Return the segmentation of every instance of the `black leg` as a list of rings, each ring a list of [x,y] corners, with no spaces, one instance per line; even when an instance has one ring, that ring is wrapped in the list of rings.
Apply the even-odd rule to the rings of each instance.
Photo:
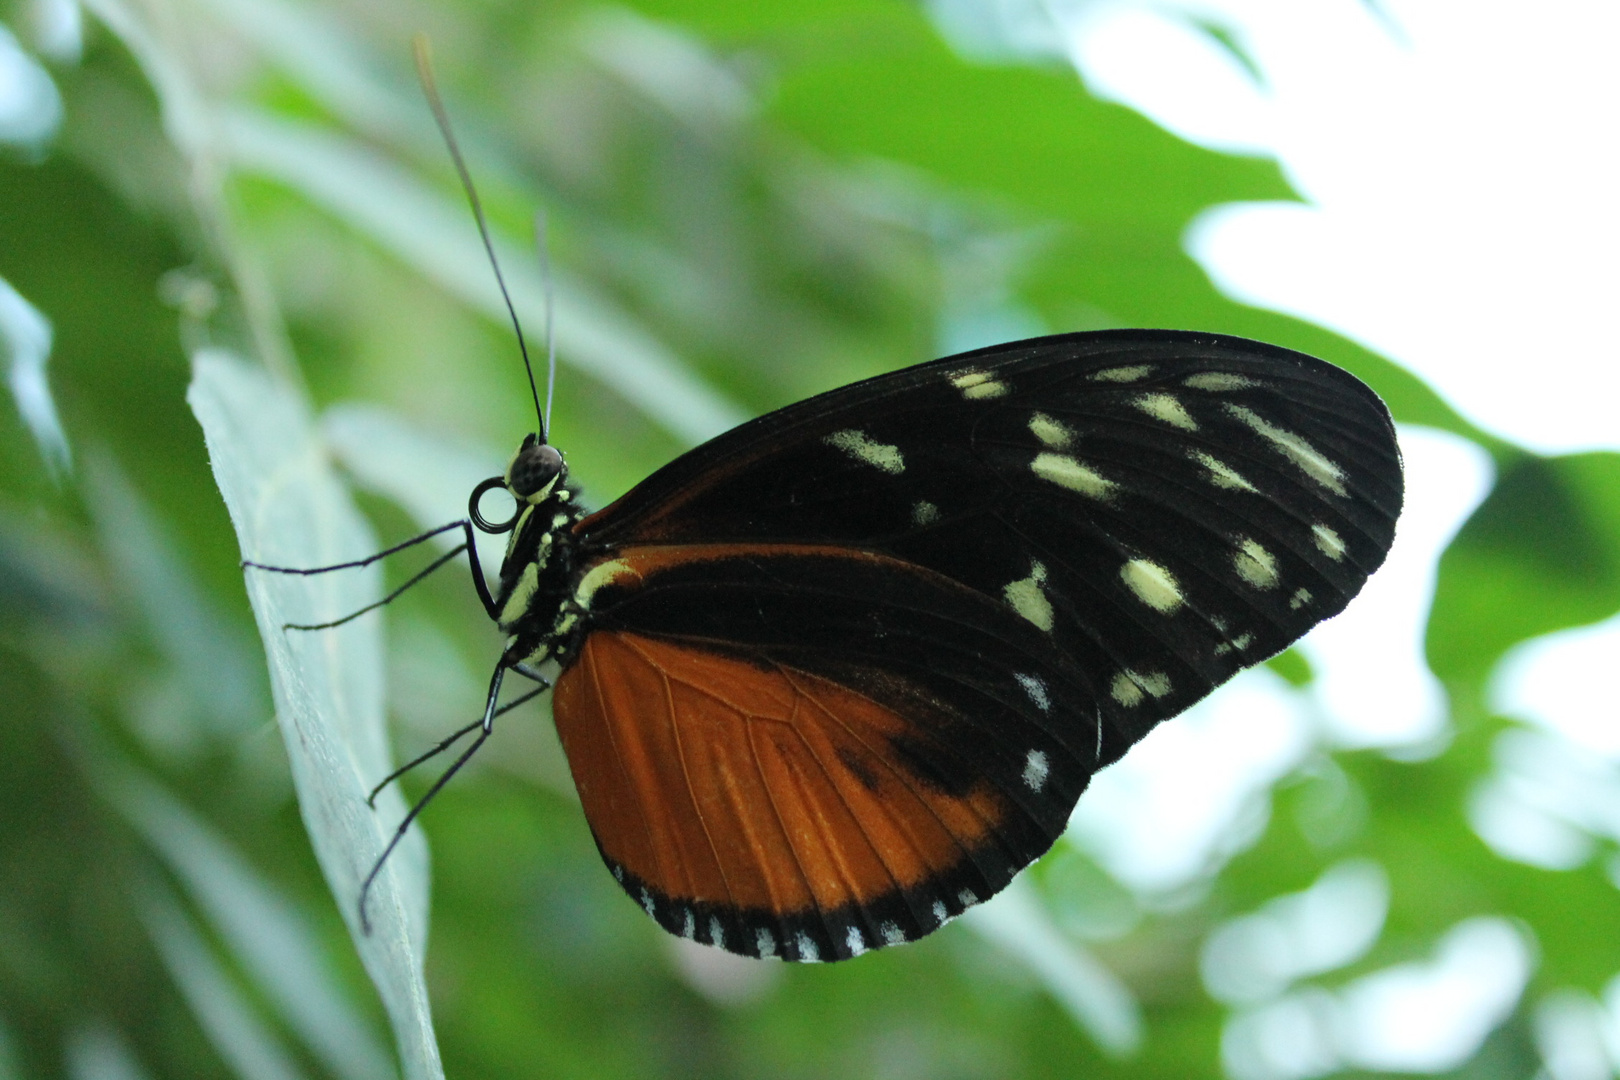
[[[473,528],[470,520],[462,519],[429,531],[363,559],[314,568],[295,568],[275,566],[250,560],[243,560],[242,566],[268,572],[305,576],[321,574],[344,569],[363,567],[457,528],[463,530],[464,540],[461,546],[438,559],[426,569],[381,600],[340,619],[318,624],[284,624],[283,629],[310,630],[332,628],[388,603],[463,551],[468,555],[471,573],[476,592],[488,615],[493,620],[498,619],[499,609],[488,587],[477,553]]]
[[[382,559],[426,541],[451,530],[468,526],[468,521],[459,520],[426,532],[387,549],[362,559],[313,568],[298,568],[275,566],[244,559],[241,566],[271,572],[304,576],[321,574],[343,569],[364,567]],[[470,533],[467,540],[471,543]]]
[[[368,797],[368,805],[374,807],[375,798],[391,782],[443,752],[464,736],[483,726],[484,722],[481,718],[453,733],[432,748],[391,773],[376,785]],[[497,718],[537,697],[550,687],[550,682],[524,671],[520,673],[536,678],[542,684],[500,707],[494,714]]]
[[[407,813],[363,881],[358,903],[362,934],[369,934],[370,928],[366,905],[371,887],[389,857],[404,837],[409,827],[428,804],[477,751],[492,733],[494,717],[498,714],[496,704],[505,673],[510,668],[504,656],[492,674],[483,718],[474,726],[483,728],[474,740],[454,761]]]
[[[467,544],[461,544],[437,559],[426,568],[379,600],[363,607],[341,618],[327,622],[312,624],[284,623],[282,628],[303,631],[328,629],[341,626],[363,615],[386,605],[467,549]]]

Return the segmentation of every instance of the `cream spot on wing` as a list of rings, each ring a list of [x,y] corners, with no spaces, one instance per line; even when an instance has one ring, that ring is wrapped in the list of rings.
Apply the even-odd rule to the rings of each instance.
[[[819,962],[819,948],[804,930],[797,934],[795,941],[798,952],[798,959],[803,962]]]
[[[854,926],[850,926],[846,938],[846,945],[852,957],[860,955],[867,951],[868,947],[860,930]]]
[[[1151,365],[1130,365],[1100,370],[1092,374],[1089,378],[1094,381],[1125,383],[1134,382],[1146,377],[1152,373],[1153,369]]]
[[[903,931],[898,924],[892,921],[885,921],[879,925],[879,930],[886,944],[895,945],[903,943],[906,939]]]
[[[1147,559],[1135,558],[1126,562],[1122,567],[1120,573],[1122,580],[1141,601],[1157,611],[1167,614],[1172,613],[1185,602],[1179,585],[1172,574],[1165,568]]]
[[[937,922],[942,926],[949,921],[949,914],[946,905],[941,901],[937,900],[933,902],[931,910]]]
[[[1037,455],[1030,466],[1037,476],[1050,482],[1093,498],[1108,499],[1116,484],[1070,456],[1044,452]]]
[[[1239,651],[1246,650],[1253,641],[1253,635],[1249,633],[1245,633],[1232,640],[1232,645]]]
[[[711,916],[709,927],[709,931],[710,943],[716,947],[723,948],[725,939],[723,927],[718,918]]]
[[[1145,696],[1143,690],[1127,674],[1123,673],[1116,674],[1111,684],[1110,692],[1115,701],[1126,707],[1133,707],[1141,703]]]
[[[1319,452],[1303,437],[1276,426],[1246,407],[1226,404],[1227,412],[1270,442],[1286,457],[1295,463],[1308,477],[1342,497],[1347,494],[1344,484],[1345,475],[1342,469]]]
[[[1231,490],[1254,491],[1258,490],[1240,474],[1223,462],[1209,454],[1199,451],[1192,451],[1191,456],[1208,470],[1211,479],[1217,486]]]
[[[1021,673],[1015,673],[1015,678],[1019,683],[1033,703],[1043,712],[1050,712],[1051,706],[1050,697],[1045,683],[1038,677]]]
[[[1179,401],[1171,395],[1162,393],[1143,394],[1134,399],[1133,403],[1138,409],[1159,420],[1187,431],[1196,431],[1198,426]]]
[[[648,890],[644,887],[641,891],[641,903],[649,916],[656,917],[656,909],[654,899]]]
[[[776,942],[770,930],[765,928],[756,928],[756,951],[759,957],[764,958],[774,956],[776,952]]]
[[[575,601],[582,609],[589,610],[595,594],[599,589],[620,577],[629,574],[638,576],[626,561],[616,559],[600,563],[590,569],[581,579],[575,590]]]
[[[1167,696],[1172,688],[1168,675],[1159,672],[1139,673],[1127,669],[1115,675],[1110,687],[1111,696],[1121,705],[1131,707],[1138,705],[1148,696],[1158,699]]]
[[[1341,561],[1347,551],[1347,547],[1338,533],[1333,529],[1321,523],[1313,525],[1313,540],[1320,551],[1334,561]]]
[[[898,447],[873,441],[863,432],[853,429],[846,429],[829,434],[823,441],[857,460],[892,475],[899,475],[905,470],[904,459]]]
[[[979,903],[979,899],[974,892],[968,889],[962,889],[957,896],[958,901],[965,908]]]
[[[913,505],[911,517],[914,524],[920,526],[926,526],[937,522],[940,518],[940,512],[937,506],[931,502],[924,500],[920,500]]]
[[[1252,586],[1261,589],[1269,589],[1277,586],[1279,577],[1275,557],[1264,547],[1253,539],[1243,538],[1233,558],[1233,565],[1240,577]]]
[[[1045,445],[1053,449],[1063,449],[1070,445],[1074,437],[1072,432],[1063,424],[1045,413],[1037,412],[1032,415],[1029,424],[1029,430]]]
[[[1026,757],[1026,762],[1022,777],[1025,784],[1034,792],[1039,793],[1042,789],[1049,775],[1049,766],[1046,754],[1039,750],[1030,750]]]
[[[1254,385],[1253,380],[1239,374],[1220,372],[1204,372],[1189,376],[1183,380],[1183,384],[1194,389],[1215,392],[1223,392],[1239,390]]]
[[[683,915],[683,923],[680,936],[689,940],[695,939],[695,933],[696,927],[694,913],[691,909],[685,909]]]
[[[1312,601],[1312,594],[1308,589],[1300,588],[1291,597],[1289,606],[1291,610],[1298,610]]]
[[[1010,583],[1004,587],[1004,595],[1008,603],[1022,616],[1042,630],[1050,631],[1055,623],[1052,605],[1045,595],[1043,589],[1047,579],[1047,570],[1039,560],[1032,560],[1030,576]]]
[[[992,378],[989,374],[982,371],[967,371],[951,377],[950,382],[962,392],[964,398],[970,400],[984,400],[1002,396],[1009,390],[1005,384]]]

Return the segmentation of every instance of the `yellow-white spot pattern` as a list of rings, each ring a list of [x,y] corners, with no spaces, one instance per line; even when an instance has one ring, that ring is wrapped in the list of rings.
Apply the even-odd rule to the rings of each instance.
[[[1115,701],[1126,707],[1136,707],[1149,695],[1157,699],[1168,695],[1171,689],[1171,683],[1167,674],[1150,672],[1144,674],[1126,670],[1115,675],[1110,687],[1110,692]]]
[[[1179,585],[1172,574],[1165,568],[1147,559],[1135,558],[1126,562],[1121,568],[1120,576],[1129,589],[1144,603],[1155,610],[1165,614],[1174,613],[1185,601]]]
[[[905,470],[904,459],[898,447],[873,441],[862,431],[851,429],[845,429],[826,436],[824,442],[847,454],[856,460],[892,475],[899,475]]]
[[[1187,377],[1183,384],[1194,389],[1216,392],[1234,391],[1252,386],[1254,381],[1244,376],[1231,373],[1213,372],[1204,372]]]
[[[1347,547],[1338,533],[1327,525],[1318,523],[1313,526],[1313,540],[1320,551],[1334,561],[1341,561],[1347,552]]]
[[[1073,440],[1073,432],[1060,422],[1044,413],[1035,412],[1029,423],[1030,431],[1044,444],[1051,449],[1063,449],[1069,446]]]
[[[1226,404],[1227,412],[1270,442],[1314,481],[1341,496],[1347,495],[1343,470],[1316,450],[1308,441],[1298,435],[1275,426],[1246,407]]]
[[[1115,486],[1113,482],[1071,456],[1044,452],[1037,455],[1030,467],[1037,476],[1047,481],[1089,497],[1103,500],[1110,497]]]
[[[1209,471],[1211,481],[1220,487],[1230,490],[1256,492],[1256,488],[1240,474],[1230,466],[1209,454],[1199,451],[1192,451],[1191,456]]]
[[[1253,539],[1243,538],[1233,558],[1233,565],[1240,577],[1254,587],[1261,589],[1270,589],[1277,585],[1279,577],[1275,558],[1270,551]]]
[[[1008,603],[1023,617],[1044,631],[1050,631],[1054,623],[1053,607],[1043,591],[1048,576],[1045,566],[1037,560],[1032,560],[1030,576],[1011,583],[1004,587],[1004,595]]]
[[[1142,395],[1134,399],[1133,404],[1140,410],[1158,420],[1187,431],[1198,431],[1198,425],[1188,413],[1180,401],[1171,395],[1162,393],[1151,393]]]
[[[949,381],[962,392],[964,398],[970,400],[979,400],[996,398],[1005,395],[1008,389],[1006,385],[982,371],[970,371],[953,376]]]
[[[1092,374],[1089,378],[1094,381],[1125,383],[1138,381],[1150,375],[1153,370],[1152,365],[1132,365],[1100,370]]]

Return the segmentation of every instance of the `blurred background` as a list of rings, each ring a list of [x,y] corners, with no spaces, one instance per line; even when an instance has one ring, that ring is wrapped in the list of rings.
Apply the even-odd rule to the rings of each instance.
[[[1417,0],[775,0],[463,0],[2,0],[0,51],[0,526],[0,1077],[475,1077],[1219,1077],[1272,1080],[1378,1073],[1597,1080],[1620,1074],[1620,620],[1620,352],[1615,343],[1620,14],[1597,0],[1518,5]],[[281,731],[232,527],[186,395],[196,358],[226,358],[284,427],[297,473],[345,478],[377,544],[452,518],[533,423],[512,337],[409,59],[424,30],[532,341],[545,308],[531,221],[544,208],[557,286],[555,439],[596,506],[729,424],[845,382],[999,339],[1118,325],[1234,332],[1311,352],[1352,370],[1384,396],[1401,427],[1409,503],[1390,562],[1347,613],[1157,732],[1091,785],[1064,840],[1001,897],[926,941],[825,968],[742,962],[667,938],[611,882],[585,829],[543,702],[521,708],[425,817],[433,920],[389,974],[359,952],[331,888],[330,825],[296,799],[320,788]],[[339,671],[376,670],[396,761],[472,719],[500,643],[459,573],[448,570],[368,621],[366,645],[331,645]],[[250,408],[209,432],[215,452],[252,437]],[[421,553],[386,571],[396,585],[428,561]]]

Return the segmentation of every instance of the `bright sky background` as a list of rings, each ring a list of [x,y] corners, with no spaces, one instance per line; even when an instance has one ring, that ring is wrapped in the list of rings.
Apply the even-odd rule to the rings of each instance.
[[[1091,91],[1136,109],[1187,140],[1214,148],[1276,158],[1305,203],[1240,204],[1213,208],[1189,228],[1187,249],[1228,296],[1330,327],[1414,370],[1478,427],[1544,454],[1620,448],[1620,341],[1611,330],[1620,291],[1620,158],[1612,137],[1620,128],[1620,4],[1553,0],[1532,6],[1475,0],[1106,0],[1069,8],[1054,1],[1040,9],[1065,27],[1070,55]],[[1533,952],[1509,922],[1479,918],[1460,924],[1436,943],[1433,960],[1371,974],[1336,992],[1274,986],[1270,1001],[1236,1003],[1222,1044],[1226,1071],[1241,1080],[1293,1080],[1355,1067],[1432,1073],[1460,1066],[1515,1005],[1530,975]],[[1329,744],[1441,749],[1445,706],[1419,651],[1439,553],[1492,483],[1490,460],[1466,439],[1405,428],[1410,495],[1390,562],[1346,614],[1313,632],[1303,646],[1320,675],[1312,690]],[[1620,643],[1620,620],[1528,643],[1505,662],[1494,683],[1494,705],[1535,725],[1504,736],[1494,773],[1482,781],[1467,812],[1477,831],[1502,856],[1554,868],[1578,865],[1593,854],[1593,836],[1620,836],[1620,714],[1594,672],[1611,671]],[[1178,778],[1149,740],[1121,764],[1137,774],[1098,784],[1099,805],[1081,807],[1074,834],[1127,882],[1167,868],[1169,855],[1123,857],[1102,838],[1128,814],[1111,789],[1175,788]],[[1548,1061],[1588,1061],[1597,1077],[1620,1067],[1590,1048],[1620,1045],[1620,989],[1608,1003],[1551,997],[1538,1008],[1537,1038]],[[1261,799],[1270,773],[1297,748],[1300,723],[1277,723],[1303,695],[1281,693],[1250,736],[1278,730],[1269,753],[1250,744],[1238,790]],[[1309,906],[1303,899],[1231,924],[1210,945],[1281,926]],[[1242,801],[1193,792],[1190,820]],[[1186,868],[1220,860],[1215,841],[1180,854]],[[1224,708],[1218,698],[1183,720],[1207,728]],[[1200,24],[1222,29],[1256,67],[1250,70]],[[1030,14],[1030,7],[1004,2],[1009,25]],[[1040,40],[1028,31],[1005,35],[1010,45]]]

